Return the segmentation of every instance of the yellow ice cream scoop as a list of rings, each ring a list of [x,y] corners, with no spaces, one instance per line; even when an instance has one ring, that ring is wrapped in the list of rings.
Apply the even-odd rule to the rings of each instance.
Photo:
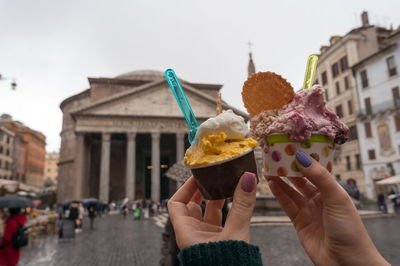
[[[224,132],[220,132],[220,133],[212,135],[207,135],[202,138],[200,143],[196,146],[192,147],[188,149],[185,155],[184,160],[185,165],[193,167],[212,163],[228,159],[234,157],[247,151],[252,148],[257,147],[257,141],[251,138],[244,139],[238,140],[228,140],[227,136]]]

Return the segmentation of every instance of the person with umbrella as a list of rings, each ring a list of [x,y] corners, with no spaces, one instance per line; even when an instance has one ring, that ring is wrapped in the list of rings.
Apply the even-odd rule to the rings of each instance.
[[[6,222],[6,225],[4,233],[3,238],[0,244],[0,265],[17,265],[21,254],[21,249],[15,245],[15,237],[21,230],[24,226],[27,220],[26,216],[21,213],[21,208],[26,208],[32,206],[32,203],[28,200],[24,198],[16,196],[4,196],[0,198],[0,208],[9,208],[9,213],[10,215]]]

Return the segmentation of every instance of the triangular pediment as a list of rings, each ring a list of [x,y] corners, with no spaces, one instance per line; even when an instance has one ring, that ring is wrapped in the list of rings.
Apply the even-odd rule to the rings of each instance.
[[[102,116],[106,115],[111,116],[143,116],[166,117],[182,117],[182,114],[169,87],[166,82],[161,82],[138,90],[114,96],[109,99],[103,99],[97,103],[92,103],[88,106],[83,108],[74,113],[81,115],[97,115]],[[200,118],[207,118],[215,115],[216,109],[216,99],[197,91],[197,90],[187,85],[183,84],[184,90],[196,116]],[[230,108],[228,105],[224,105],[224,109]],[[242,115],[244,113],[238,113]]]

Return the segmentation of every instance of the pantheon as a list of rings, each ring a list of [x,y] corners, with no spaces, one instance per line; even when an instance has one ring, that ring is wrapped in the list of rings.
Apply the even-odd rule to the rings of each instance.
[[[175,191],[178,184],[164,175],[170,166],[183,159],[184,153],[188,146],[187,135],[188,129],[180,110],[161,72],[150,70],[138,70],[111,78],[88,78],[91,87],[66,99],[60,105],[63,115],[58,184],[58,201],[95,197],[106,203],[128,197],[129,199],[150,198],[155,201],[167,198]],[[217,95],[223,85],[216,84],[193,83],[180,79],[184,90],[200,123],[216,114]],[[247,120],[247,114],[223,102],[222,109],[230,109]]]

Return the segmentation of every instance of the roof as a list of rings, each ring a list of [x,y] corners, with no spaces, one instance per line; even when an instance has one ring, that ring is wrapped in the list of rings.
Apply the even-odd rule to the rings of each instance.
[[[110,97],[103,98],[74,110],[71,114],[73,115],[82,114],[82,112],[87,111],[90,109],[97,107],[104,104],[109,103],[140,92],[150,89],[159,85],[163,83],[166,83],[165,79],[156,79],[155,81],[151,82],[145,84],[116,94]],[[186,90],[206,100],[211,102],[217,106],[217,99],[193,87],[187,83],[182,83],[182,87]],[[223,102],[221,106],[225,109],[231,109],[237,114],[245,118],[247,121],[249,118],[248,114],[234,107],[227,104],[227,103]]]
[[[376,52],[365,58],[352,66],[352,69],[355,70],[362,66],[363,64],[372,59],[386,52],[387,52],[393,48],[397,47],[397,45],[396,43],[392,43],[384,48],[379,50]]]
[[[117,76],[114,78],[121,79],[126,79],[133,80],[131,79],[138,80],[147,80],[164,79],[164,74],[162,71],[154,70],[137,70],[129,72]]]
[[[65,99],[61,102],[60,106],[61,110],[63,108],[66,103],[67,105],[67,103],[79,98],[87,96],[91,95],[90,94],[90,89],[91,88],[87,89],[77,94],[71,96]]]

